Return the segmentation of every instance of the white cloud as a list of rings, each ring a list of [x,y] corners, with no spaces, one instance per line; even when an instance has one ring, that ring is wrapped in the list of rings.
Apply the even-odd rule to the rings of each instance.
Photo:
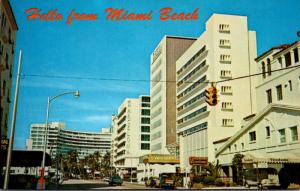
[[[78,118],[69,120],[70,122],[83,123],[98,123],[109,122],[111,120],[111,116],[109,115],[90,115],[92,116],[87,116],[82,118]]]

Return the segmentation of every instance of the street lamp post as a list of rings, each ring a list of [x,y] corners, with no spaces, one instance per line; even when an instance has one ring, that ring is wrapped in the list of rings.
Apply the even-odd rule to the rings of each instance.
[[[46,120],[45,124],[44,147],[43,152],[42,165],[41,176],[39,181],[40,185],[40,189],[45,189],[45,181],[44,177],[45,171],[45,157],[47,145],[48,126],[48,121],[49,117],[50,107],[51,101],[55,100],[57,98],[65,95],[72,94],[76,97],[78,97],[80,96],[80,92],[78,91],[74,91],[70,92],[65,92],[52,97],[48,97],[47,105]]]

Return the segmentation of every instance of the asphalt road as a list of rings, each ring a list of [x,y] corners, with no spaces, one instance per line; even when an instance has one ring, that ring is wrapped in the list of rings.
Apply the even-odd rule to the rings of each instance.
[[[71,179],[63,182],[59,187],[59,189],[68,190],[82,190],[101,189],[106,189],[104,190],[111,189],[117,189],[121,190],[126,189],[147,189],[144,184],[132,183],[127,182],[123,182],[123,185],[121,186],[109,186],[108,183],[101,180],[83,180]],[[55,189],[57,188],[52,188]]]

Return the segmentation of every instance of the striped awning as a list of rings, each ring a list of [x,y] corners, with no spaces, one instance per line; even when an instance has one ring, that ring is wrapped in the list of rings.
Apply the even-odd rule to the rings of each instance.
[[[276,164],[283,163],[300,163],[300,153],[274,153],[262,154],[254,153],[252,154],[247,154],[243,157],[242,161],[244,164],[251,163],[278,163]]]

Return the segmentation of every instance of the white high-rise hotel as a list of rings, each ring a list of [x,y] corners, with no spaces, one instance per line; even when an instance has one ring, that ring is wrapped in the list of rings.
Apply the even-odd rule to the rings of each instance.
[[[212,107],[207,105],[205,101],[205,90],[212,85],[206,82],[215,82],[230,79],[255,73],[256,69],[254,60],[257,56],[256,49],[256,32],[248,30],[247,17],[243,16],[238,16],[213,14],[206,24],[206,29],[201,35],[176,62],[177,80],[176,102],[177,106],[177,133],[180,145],[180,162],[182,168],[189,167],[189,156],[208,157],[209,162],[215,160],[215,151],[213,147],[213,142],[220,139],[232,136],[241,126],[241,122],[242,118],[255,112],[255,94],[254,89],[255,83],[254,78],[247,78],[225,82],[217,83],[217,88],[219,91],[219,102],[217,106]]]
[[[118,114],[112,117],[113,138],[112,141],[112,160],[113,164],[116,168],[118,173],[125,179],[129,179],[131,178],[135,179],[136,175],[136,169],[139,162],[139,157],[149,153],[150,151],[150,96],[141,96],[137,99],[125,99],[118,109]]]

